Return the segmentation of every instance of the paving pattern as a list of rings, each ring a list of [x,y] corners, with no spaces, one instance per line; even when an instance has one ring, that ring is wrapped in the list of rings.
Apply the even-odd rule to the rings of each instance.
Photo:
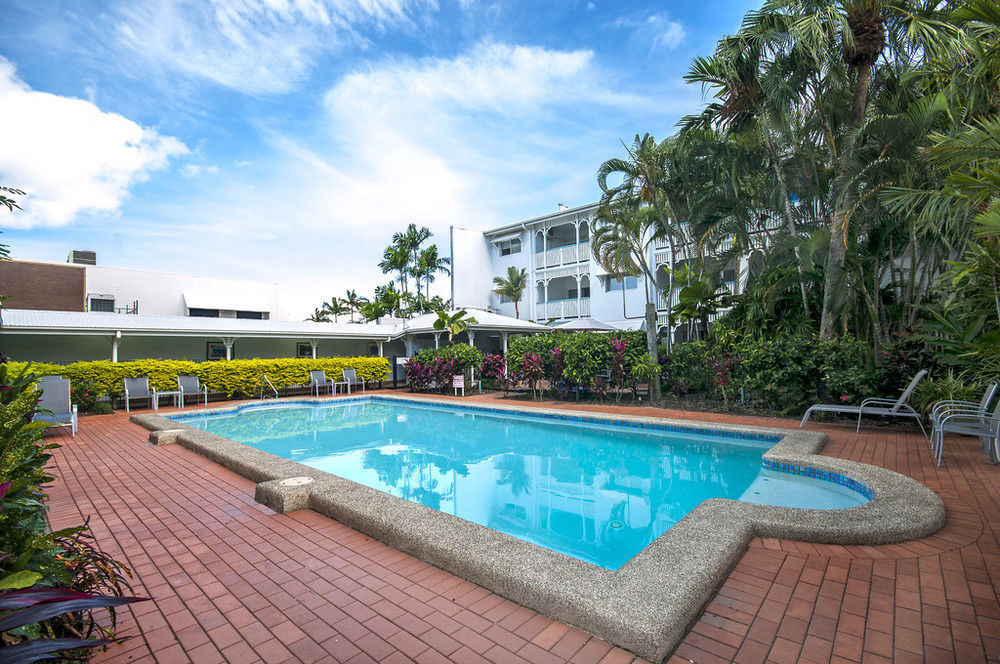
[[[180,446],[148,446],[145,431],[119,414],[82,418],[78,437],[58,436],[49,514],[55,527],[77,524],[87,517],[101,548],[129,562],[136,572],[136,592],[155,599],[120,612],[119,634],[135,636],[95,656],[94,662],[294,663],[299,662],[613,663],[644,662],[599,639],[535,613],[308,510],[280,516],[253,501],[253,483]],[[923,437],[906,429],[874,426],[856,434],[851,426],[825,425],[833,440],[823,453],[894,469],[927,484],[944,498],[949,515],[945,528],[936,535],[909,543],[884,546],[834,546],[756,538],[672,657],[669,664],[729,662],[996,662],[1000,657],[1000,467],[990,465],[975,439],[949,438],[942,469],[935,468]],[[634,407],[586,406],[538,401],[542,406],[783,427],[795,425],[789,420],[741,417]],[[466,401],[491,403],[495,397],[475,396]]]

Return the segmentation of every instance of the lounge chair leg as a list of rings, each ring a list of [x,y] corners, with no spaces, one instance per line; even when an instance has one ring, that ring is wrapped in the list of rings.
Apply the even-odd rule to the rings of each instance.
[[[863,409],[859,409],[858,420],[857,422],[856,433],[860,433],[860,427],[863,413]]]
[[[811,406],[805,413],[802,420],[800,424],[800,428],[803,428],[805,424],[808,420],[811,414],[812,410]]]

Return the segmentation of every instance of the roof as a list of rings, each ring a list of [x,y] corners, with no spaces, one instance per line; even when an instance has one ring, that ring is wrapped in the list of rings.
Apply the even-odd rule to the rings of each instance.
[[[370,323],[330,323],[179,316],[156,316],[93,312],[4,309],[0,314],[0,332],[29,332],[35,334],[53,334],[84,335],[120,333],[135,336],[260,337],[308,339],[348,339],[391,340],[407,334],[434,332],[433,323],[438,318],[436,313],[426,314],[392,325],[381,325]],[[478,321],[468,327],[474,330],[492,330],[529,333],[546,331],[552,328],[530,322],[480,310],[468,310],[469,315]]]
[[[528,321],[514,318],[482,310],[466,309],[469,317],[473,318],[477,321],[468,325],[470,330],[491,330],[532,333],[549,331],[551,328]],[[396,326],[395,338],[405,334],[433,332],[437,331],[433,326],[438,317],[437,313],[429,313],[407,320]],[[448,314],[452,314],[459,310],[449,310]]]
[[[22,331],[43,334],[73,334],[84,335],[104,332],[110,334],[119,333],[140,336],[279,337],[304,339],[311,338],[323,339],[356,338],[389,340],[395,328],[370,324],[331,323],[176,316],[156,316],[92,312],[78,312],[6,309],[0,313],[0,331],[7,332]]]
[[[612,325],[587,317],[587,318],[572,319],[568,321],[555,326],[553,328],[564,331],[615,331],[620,329]]]
[[[600,204],[595,202],[563,210],[559,210],[548,214],[524,220],[489,229],[483,231],[484,235],[491,236],[497,233],[508,231],[557,217],[591,210],[597,208]]]

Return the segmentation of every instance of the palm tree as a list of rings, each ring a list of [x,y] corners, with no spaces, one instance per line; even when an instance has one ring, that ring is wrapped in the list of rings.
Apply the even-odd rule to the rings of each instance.
[[[351,310],[344,301],[336,297],[332,297],[328,302],[324,303],[323,308],[328,314],[333,316],[334,322],[338,322],[339,315],[347,314]]]
[[[312,322],[329,322],[329,313],[325,307],[319,308],[315,308],[314,311],[306,320]]]
[[[435,281],[436,273],[441,272],[450,276],[451,257],[440,257],[437,245],[434,244],[421,251],[418,256],[414,273],[419,278],[423,277],[425,284],[425,304],[430,298],[430,284]]]
[[[387,285],[376,287],[375,292],[375,301],[381,306],[382,310],[389,314],[394,314],[401,315],[401,307],[403,300],[403,294],[395,288],[395,282],[389,282]]]
[[[466,310],[461,310],[451,314],[444,310],[437,311],[438,319],[434,321],[433,326],[435,330],[447,330],[449,339],[449,344],[453,342],[454,337],[467,329],[470,324],[475,324],[478,322],[474,317],[468,316]]]
[[[527,272],[525,268],[519,269],[513,266],[509,266],[506,278],[500,277],[494,277],[494,284],[496,287],[493,292],[501,296],[507,297],[514,303],[515,309],[515,315],[519,320],[519,310],[518,305],[528,284]]]
[[[591,245],[594,257],[611,275],[621,278],[628,276],[644,276],[646,300],[645,319],[647,350],[653,363],[658,365],[656,306],[653,291],[656,279],[648,259],[650,246],[662,228],[652,208],[643,206],[634,198],[600,204],[594,218]],[[659,381],[653,381],[650,385],[650,397],[654,400],[660,400]]]
[[[350,310],[351,322],[354,323],[354,316],[355,312],[360,312],[361,305],[368,301],[367,298],[358,296],[355,290],[348,289],[346,292],[346,297],[341,300]]]
[[[835,160],[832,197],[834,209],[828,221],[829,236],[819,335],[826,340],[836,336],[835,317],[839,304],[843,299],[850,217],[864,199],[858,188],[857,174],[860,154],[866,143],[865,120],[871,99],[873,81],[890,74],[897,63],[912,63],[915,58],[948,56],[963,37],[959,29],[945,20],[949,3],[925,3],[918,0],[768,0],[760,11],[750,14],[741,32],[777,57],[793,59],[801,66],[809,65],[816,71],[822,72],[828,87],[821,93],[815,90],[803,91],[801,102],[818,108],[824,116],[822,131]]]
[[[378,265],[383,273],[387,274],[394,271],[398,274],[402,292],[408,292],[407,287],[407,278],[410,273],[410,254],[408,249],[395,242],[385,249],[383,254],[383,258]],[[401,236],[398,232],[396,235]]]

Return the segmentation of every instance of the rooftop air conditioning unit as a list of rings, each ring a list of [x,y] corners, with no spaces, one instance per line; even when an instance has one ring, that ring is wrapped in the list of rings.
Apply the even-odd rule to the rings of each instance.
[[[96,265],[96,251],[86,250],[72,250],[69,255],[67,263],[85,265]]]

